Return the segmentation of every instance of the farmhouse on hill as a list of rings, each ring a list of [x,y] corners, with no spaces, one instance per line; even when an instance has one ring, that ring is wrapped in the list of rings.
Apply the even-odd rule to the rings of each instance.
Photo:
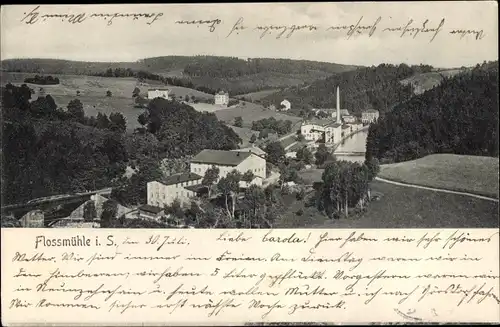
[[[229,103],[229,93],[224,91],[220,91],[214,95],[214,103],[217,105],[226,105],[226,107]]]
[[[285,99],[280,103],[280,107],[281,111],[287,111],[291,109],[291,105],[290,101],[289,101]]]
[[[158,98],[169,99],[170,90],[165,88],[158,88],[154,89],[148,89],[148,99],[153,99]]]

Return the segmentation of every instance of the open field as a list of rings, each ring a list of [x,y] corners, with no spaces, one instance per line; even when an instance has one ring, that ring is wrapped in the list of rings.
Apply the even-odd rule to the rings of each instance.
[[[379,177],[394,181],[405,183],[444,189],[471,193],[498,198],[499,182],[499,159],[490,157],[471,156],[447,154],[434,154],[416,160],[392,164],[382,165]]]
[[[222,110],[229,110],[232,108],[228,108],[224,106],[220,105],[211,104],[205,103],[199,102],[201,103],[190,103],[189,105],[193,107],[196,110],[202,112],[206,111],[207,112],[214,112]]]
[[[404,186],[398,186],[374,180],[371,185],[372,195],[378,195],[381,199],[373,201],[369,204],[367,212],[358,217],[344,218],[332,221],[320,213],[314,208],[305,208],[303,203],[297,201],[297,205],[290,206],[283,223],[283,227],[288,226],[292,221],[296,227],[319,228],[493,228],[498,227],[498,214],[499,204],[494,202],[461,195],[412,188]],[[322,169],[315,169],[299,172],[299,176],[309,183],[321,180]],[[304,212],[303,216],[296,217],[296,213],[301,208]]]
[[[414,75],[401,81],[402,85],[406,85],[410,83],[415,86],[415,94],[420,94],[428,90],[433,88],[441,83],[444,77],[449,78],[447,77],[452,77],[457,74],[463,70],[457,69],[450,69],[446,70],[436,71]]]
[[[120,112],[126,117],[128,130],[132,130],[140,126],[136,119],[142,113],[142,109],[135,108],[132,93],[135,87],[139,87],[142,96],[147,97],[147,88],[158,86],[160,83],[153,81],[140,85],[135,78],[119,78],[99,77],[80,75],[58,75],[54,74],[53,77],[58,77],[61,83],[57,85],[41,85],[25,83],[36,92],[31,99],[37,99],[41,87],[45,92],[45,94],[51,94],[59,107],[66,107],[69,102],[77,97],[83,104],[86,116],[94,116],[100,112],[108,115],[113,112]],[[198,98],[207,99],[214,97],[212,95],[195,90],[176,86],[168,86],[177,98],[193,95]],[[25,78],[34,76],[34,74],[2,72],[2,85],[10,83],[17,85],[23,84]],[[105,96],[108,90],[112,92],[112,97]],[[76,91],[80,91],[80,96],[76,96]]]
[[[167,86],[163,85],[162,87],[165,87],[171,90],[171,94],[175,95],[176,99],[180,100],[185,98],[186,95],[190,96],[189,97],[193,96],[199,99],[209,100],[214,98],[214,96],[210,94],[206,93],[193,89],[182,87],[169,85]]]
[[[254,101],[259,100],[271,94],[273,94],[279,91],[279,89],[268,89],[270,90],[266,90],[255,92],[244,94],[238,95],[234,97],[237,98],[244,98],[250,101]]]
[[[227,123],[232,124],[237,116],[241,116],[243,120],[243,127],[251,127],[253,121],[261,120],[261,119],[273,117],[278,120],[289,120],[295,123],[302,120],[300,117],[293,116],[284,114],[274,111],[269,110],[259,105],[252,103],[244,101],[245,105],[241,105],[226,109],[223,109],[215,112],[216,116],[221,120]]]
[[[498,228],[498,211],[499,207],[498,203],[465,196],[411,188],[374,181],[372,185],[372,192],[381,195],[381,199],[370,203],[368,211],[358,218],[350,219],[329,220],[318,227],[325,228]]]

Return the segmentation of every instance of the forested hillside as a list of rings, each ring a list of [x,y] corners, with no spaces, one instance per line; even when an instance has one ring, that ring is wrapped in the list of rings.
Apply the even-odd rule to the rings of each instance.
[[[264,98],[261,102],[265,105],[272,104],[278,105],[284,98],[292,102],[292,108],[336,108],[336,87],[340,86],[341,109],[348,109],[350,113],[358,114],[368,109],[376,109],[383,113],[390,110],[392,106],[411,97],[413,93],[410,85],[402,85],[400,81],[416,74],[431,71],[432,67],[423,65],[417,66],[380,64],[382,65],[362,68],[333,75],[323,80],[318,80],[306,86],[292,87]]]
[[[396,162],[416,159],[432,153],[449,153],[469,155],[498,156],[498,62],[479,65],[470,71],[444,80],[439,86],[398,105],[376,124],[370,126],[367,142],[367,158],[376,157],[387,162]]]
[[[146,198],[146,183],[161,175],[158,166],[159,160],[166,157],[177,158],[188,155],[193,155],[205,148],[214,149],[235,149],[241,141],[233,131],[218,120],[214,114],[196,112],[192,107],[173,101],[152,101],[139,122],[149,126],[150,133],[144,130],[131,134],[126,134],[126,121],[121,113],[112,113],[108,116],[99,113],[96,117],[86,117],[79,99],[70,100],[65,109],[58,105],[50,95],[42,96],[31,102],[32,90],[24,84],[19,87],[8,84],[2,88],[2,204],[13,204],[27,201],[34,198],[92,190],[113,186],[127,186],[128,203],[137,203]],[[129,179],[123,176],[127,166],[133,167],[138,172]]]
[[[235,95],[275,88],[279,88],[299,85],[329,76],[333,74],[355,69],[355,66],[302,60],[276,59],[259,58],[246,60],[230,57],[206,56],[165,56],[144,59],[134,62],[122,62],[118,63],[104,62],[87,62],[49,59],[11,59],[2,61],[2,70],[6,71],[45,74],[100,75],[109,75],[109,70],[113,71],[110,77],[134,76],[139,72],[154,74],[165,77],[181,79],[186,83],[209,89],[224,89]],[[115,70],[119,74],[114,74]]]

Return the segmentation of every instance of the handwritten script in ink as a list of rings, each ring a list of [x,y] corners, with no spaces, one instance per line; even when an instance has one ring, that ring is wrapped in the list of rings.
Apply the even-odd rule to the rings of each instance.
[[[5,321],[28,323],[43,320],[49,323],[129,323],[182,322],[190,324],[201,323],[280,321],[378,322],[389,321],[488,321],[498,317],[499,299],[498,231],[492,230],[312,230],[103,230],[81,231],[70,230],[4,229],[2,233],[2,295]]]
[[[118,12],[110,13],[92,13],[82,12],[77,14],[71,13],[56,13],[58,14],[40,13],[40,6],[38,6],[28,12],[24,12],[24,16],[20,20],[23,24],[32,25],[42,23],[48,21],[59,21],[71,24],[79,24],[97,19],[104,20],[108,26],[112,25],[113,21],[123,19],[134,21],[145,21],[147,25],[151,25],[163,16],[163,12],[139,13],[122,13]]]
[[[321,34],[325,37],[333,37],[342,36],[349,40],[364,35],[369,37],[378,36],[382,34],[394,35],[400,38],[408,39],[427,38],[431,43],[440,35],[447,35],[461,40],[465,39],[482,40],[486,35],[483,29],[468,27],[447,27],[445,17],[435,21],[426,18],[418,19],[409,18],[403,23],[395,25],[388,17],[379,16],[374,18],[360,17],[348,22],[334,23],[327,26],[319,24],[305,24],[281,23],[257,24],[246,21],[242,15],[236,19],[224,21],[219,18],[212,18],[202,17],[188,20],[178,19],[165,19],[156,25],[174,24],[186,28],[195,28],[198,32],[200,27],[206,27],[209,33],[213,33],[219,29],[226,29],[225,34],[226,38],[230,37],[247,36],[254,34],[260,39],[268,38],[281,39],[288,39],[296,35]],[[20,20],[23,24],[32,25],[51,22],[59,22],[71,24],[77,24],[104,21],[108,27],[118,20],[130,22],[142,22],[151,25],[168,16],[168,13],[158,12],[123,12],[101,13],[91,12],[69,13],[45,13],[40,5],[29,11],[24,12]]]

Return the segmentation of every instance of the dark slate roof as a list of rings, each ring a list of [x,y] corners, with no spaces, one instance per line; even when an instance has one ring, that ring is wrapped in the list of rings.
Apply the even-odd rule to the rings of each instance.
[[[345,125],[341,128],[346,129],[350,129],[350,127],[351,126]]]
[[[160,212],[164,209],[156,206],[147,205],[147,204],[140,207],[139,210],[155,214],[161,213]]]
[[[165,185],[172,185],[189,181],[201,179],[203,177],[199,175],[194,173],[182,173],[178,174],[175,174],[164,178],[158,181]]]
[[[332,121],[332,119],[323,119],[313,118],[303,122],[302,125],[312,125],[327,126],[336,121]]]
[[[220,150],[214,150],[206,149],[202,151],[191,160],[191,162],[196,163],[210,164],[230,166],[236,166],[252,154],[248,152],[226,151]]]
[[[250,147],[244,148],[232,150],[230,151],[246,152],[250,152],[260,156],[266,155],[266,152],[258,147],[256,146],[252,146]]]
[[[343,126],[339,123],[334,123],[327,125],[330,127],[337,128],[341,126]]]
[[[190,191],[198,193],[199,192],[206,188],[206,186],[200,184],[198,185],[185,186],[184,188]]]

